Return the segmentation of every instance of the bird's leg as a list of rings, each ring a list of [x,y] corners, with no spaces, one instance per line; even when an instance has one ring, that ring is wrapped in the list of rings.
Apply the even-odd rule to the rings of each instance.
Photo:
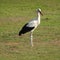
[[[31,42],[31,46],[33,46],[33,33],[32,31],[30,36]]]

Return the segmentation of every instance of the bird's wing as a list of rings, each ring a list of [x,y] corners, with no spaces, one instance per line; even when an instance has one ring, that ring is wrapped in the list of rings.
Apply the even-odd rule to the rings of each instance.
[[[30,27],[36,27],[37,25],[37,20],[33,20],[31,21],[25,26]]]
[[[27,26],[28,24],[29,23],[25,24],[22,28],[20,32],[19,30],[19,35],[23,34],[32,30],[33,29],[35,28],[33,27],[29,27]]]

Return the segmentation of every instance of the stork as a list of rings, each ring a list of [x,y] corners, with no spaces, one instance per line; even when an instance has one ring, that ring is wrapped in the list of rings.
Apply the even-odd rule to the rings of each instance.
[[[31,42],[32,47],[33,45],[33,32],[37,27],[40,23],[40,18],[41,16],[39,15],[43,15],[41,11],[41,9],[37,9],[37,18],[33,19],[24,25],[22,28],[19,32],[19,36],[22,36],[20,35],[24,34],[28,32],[31,32],[30,36]]]

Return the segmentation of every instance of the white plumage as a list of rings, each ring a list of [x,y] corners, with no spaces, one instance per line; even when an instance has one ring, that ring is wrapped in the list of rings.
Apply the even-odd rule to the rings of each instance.
[[[35,19],[33,20],[27,23],[29,24],[25,26],[29,27],[35,27],[35,29],[38,25],[37,19]]]
[[[33,32],[37,27],[40,23],[40,15],[44,15],[41,13],[41,9],[37,9],[37,18],[30,21],[24,25],[19,33],[19,36],[21,36],[21,35],[26,33],[30,31],[31,33],[31,37],[30,35],[31,39],[31,44],[33,47]]]

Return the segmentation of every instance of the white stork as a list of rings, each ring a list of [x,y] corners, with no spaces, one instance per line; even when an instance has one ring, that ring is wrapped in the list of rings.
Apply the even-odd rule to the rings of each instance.
[[[32,20],[27,23],[22,27],[21,31],[19,31],[19,35],[20,37],[23,33],[24,34],[28,32],[31,32],[30,38],[31,40],[31,44],[33,47],[33,32],[37,27],[40,23],[40,18],[41,16],[39,15],[43,15],[41,11],[41,9],[37,9],[37,18]]]

